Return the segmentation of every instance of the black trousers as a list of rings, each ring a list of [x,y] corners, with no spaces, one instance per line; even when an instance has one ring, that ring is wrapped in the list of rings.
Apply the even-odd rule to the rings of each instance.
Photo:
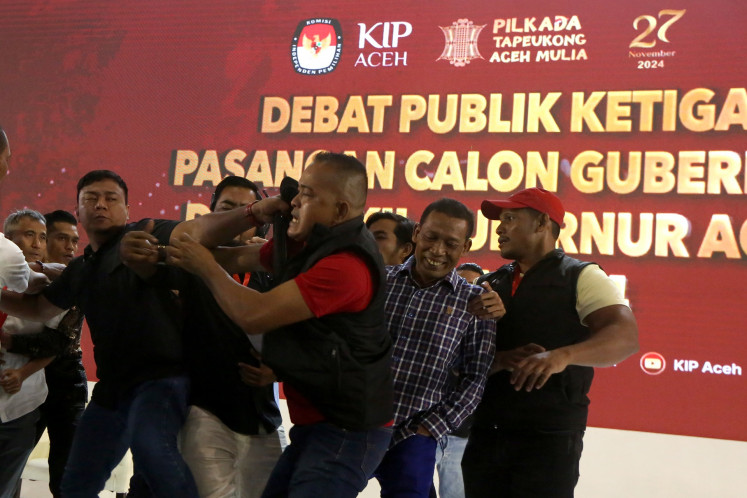
[[[50,491],[54,497],[60,497],[60,485],[76,429],[81,416],[84,410],[87,396],[87,386],[83,384],[60,386],[50,381],[49,395],[46,400],[40,407],[40,418],[37,424],[37,443],[46,428],[49,433],[50,447],[48,461],[50,479],[49,484]]]
[[[579,475],[579,463],[582,450],[584,431],[555,433],[501,431],[496,428],[473,428],[462,461],[466,498],[572,498]]]

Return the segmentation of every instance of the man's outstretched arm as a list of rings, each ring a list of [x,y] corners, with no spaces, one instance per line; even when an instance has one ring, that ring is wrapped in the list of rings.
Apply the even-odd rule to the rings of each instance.
[[[283,326],[308,319],[314,316],[305,301],[295,281],[286,282],[266,293],[261,293],[237,283],[216,261],[211,252],[193,239],[187,233],[176,239],[172,239],[172,244],[168,249],[167,263],[180,267],[200,277],[208,287],[222,310],[248,334],[261,334]]]
[[[171,243],[185,233],[192,238],[208,248],[213,248],[230,241],[237,235],[253,227],[272,222],[276,214],[290,212],[290,206],[279,197],[273,197],[260,200],[246,206],[223,212],[211,213],[181,223],[174,228],[171,237]]]
[[[63,312],[64,310],[54,305],[42,295],[38,294],[33,295],[16,293],[11,291],[3,290],[0,300],[0,310],[10,315],[33,321],[44,322]]]

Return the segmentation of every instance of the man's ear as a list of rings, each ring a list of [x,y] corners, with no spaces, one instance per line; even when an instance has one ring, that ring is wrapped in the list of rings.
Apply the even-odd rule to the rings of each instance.
[[[464,253],[468,253],[471,248],[472,244],[472,240],[471,238],[467,238],[465,245]]]
[[[341,222],[346,220],[351,210],[349,202],[342,200],[337,202],[336,209],[337,211],[336,215],[337,219],[336,222]]]
[[[412,242],[406,242],[401,245],[398,250],[400,254],[400,258],[399,258],[402,262],[409,255],[413,252],[414,247],[414,243]]]
[[[537,231],[551,231],[552,228],[549,216],[547,213],[542,213],[536,218],[537,224]]]
[[[417,245],[417,238],[421,230],[421,226],[420,223],[415,223],[415,224],[412,235],[412,241],[413,245]]]

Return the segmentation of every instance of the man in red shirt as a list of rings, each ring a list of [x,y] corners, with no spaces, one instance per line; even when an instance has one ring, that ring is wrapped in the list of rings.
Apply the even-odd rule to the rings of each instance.
[[[385,279],[381,257],[373,238],[363,224],[367,187],[366,169],[357,159],[342,154],[320,153],[301,176],[299,193],[291,201],[291,219],[287,234],[296,249],[275,279],[278,286],[265,294],[240,286],[228,273],[272,268],[273,241],[259,248],[255,246],[216,249],[213,254],[195,240],[209,246],[219,243],[228,228],[236,233],[273,220],[274,216],[289,209],[279,197],[257,201],[243,209],[201,217],[175,230],[166,261],[196,274],[203,279],[226,314],[249,334],[265,334],[262,356],[283,382],[293,425],[290,444],[275,467],[263,496],[355,497],[364,487],[386,451],[392,432],[387,426],[392,420],[391,340],[384,323]]]

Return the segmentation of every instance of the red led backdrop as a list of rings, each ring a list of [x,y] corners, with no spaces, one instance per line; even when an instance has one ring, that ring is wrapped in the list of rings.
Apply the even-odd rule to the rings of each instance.
[[[456,197],[477,210],[482,199],[504,197],[521,188],[537,185],[558,192],[569,212],[560,244],[567,252],[599,263],[623,283],[640,327],[641,352],[615,368],[599,369],[592,394],[591,426],[747,440],[745,262],[747,257],[746,148],[747,121],[745,4],[731,1],[527,2],[370,2],[128,1],[112,2],[29,0],[0,4],[0,123],[8,131],[14,156],[0,199],[2,215],[26,205],[43,211],[74,206],[75,182],[86,170],[113,168],[130,184],[131,219],[147,217],[184,218],[204,211],[214,184],[227,174],[242,174],[272,190],[286,174],[296,176],[316,149],[354,152],[370,168],[370,208],[398,209],[416,219],[426,204],[442,196]],[[470,259],[491,270],[502,264],[491,225],[480,216]]]

